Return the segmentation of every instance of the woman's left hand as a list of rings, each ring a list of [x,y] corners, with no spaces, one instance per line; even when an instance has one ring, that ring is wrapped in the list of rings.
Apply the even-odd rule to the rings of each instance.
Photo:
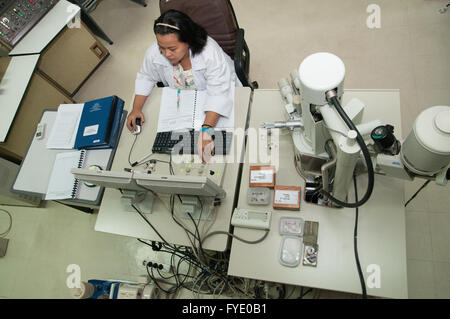
[[[206,131],[203,132],[200,132],[199,139],[198,137],[197,147],[199,156],[201,156],[203,164],[209,162],[215,151],[214,148],[214,142],[212,138]]]

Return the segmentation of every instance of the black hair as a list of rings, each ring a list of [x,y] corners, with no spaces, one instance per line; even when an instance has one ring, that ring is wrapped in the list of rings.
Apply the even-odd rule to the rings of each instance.
[[[153,29],[155,34],[159,34],[164,35],[174,33],[178,35],[178,40],[188,44],[191,50],[193,55],[201,52],[206,44],[207,38],[207,33],[205,29],[196,23],[187,15],[179,11],[171,9],[165,12],[157,19],[155,20]],[[159,23],[164,23],[179,28],[179,30],[169,27],[161,25],[156,25]]]

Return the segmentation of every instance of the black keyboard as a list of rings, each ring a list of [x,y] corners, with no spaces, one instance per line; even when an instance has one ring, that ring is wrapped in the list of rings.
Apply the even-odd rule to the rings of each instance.
[[[152,149],[152,153],[171,154],[175,155],[178,154],[197,154],[197,142],[199,134],[199,131],[192,130],[186,130],[163,132],[158,132],[155,139]],[[224,130],[216,130],[212,137],[214,142],[215,155],[225,155],[229,154],[230,147],[232,139],[232,132],[228,132]]]

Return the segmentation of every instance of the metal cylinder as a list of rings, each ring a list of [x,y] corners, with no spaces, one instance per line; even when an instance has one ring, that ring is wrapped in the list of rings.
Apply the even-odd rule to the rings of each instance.
[[[401,151],[401,157],[404,165],[414,173],[422,175],[433,175],[437,173],[450,163],[450,106],[434,106],[423,111],[417,118],[411,131],[402,146]]]

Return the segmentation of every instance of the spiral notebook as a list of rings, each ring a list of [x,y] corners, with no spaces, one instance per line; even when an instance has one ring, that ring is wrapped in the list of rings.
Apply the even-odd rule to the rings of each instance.
[[[163,90],[160,107],[157,132],[165,132],[186,129],[194,129],[199,130],[204,121],[206,115],[203,109],[207,98],[207,92],[204,90],[180,90],[180,92],[176,89],[165,87]],[[220,116],[215,128],[234,128],[234,108],[229,118]],[[234,87],[230,92],[231,97],[230,100],[234,102]]]
[[[58,153],[56,156],[47,191],[45,198],[45,200],[76,199],[78,194],[79,182],[70,171],[73,168],[83,168],[86,155],[86,150],[79,150],[81,151],[66,152]]]

